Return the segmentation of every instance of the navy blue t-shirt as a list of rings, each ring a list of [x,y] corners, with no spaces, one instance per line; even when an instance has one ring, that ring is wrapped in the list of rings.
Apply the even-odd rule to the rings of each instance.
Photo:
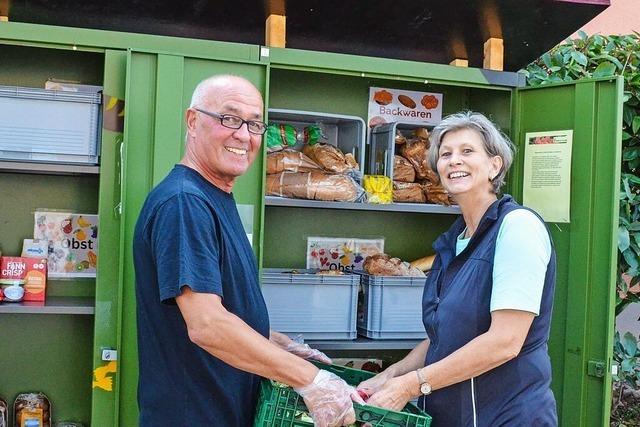
[[[212,185],[194,170],[182,165],[176,165],[166,178],[148,195],[136,225],[134,239],[134,259],[136,274],[137,317],[139,362],[138,402],[140,409],[140,426],[251,426],[254,413],[260,377],[231,367],[190,341],[185,322],[174,298],[180,295],[182,286],[188,286],[195,292],[221,295],[224,308],[236,315],[265,337],[269,336],[269,322],[266,306],[259,286],[256,260],[241,223],[233,196]]]

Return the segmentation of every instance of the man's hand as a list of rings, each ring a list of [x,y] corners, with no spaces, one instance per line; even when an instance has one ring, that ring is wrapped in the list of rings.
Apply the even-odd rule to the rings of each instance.
[[[294,389],[303,398],[313,420],[315,425],[319,427],[334,427],[352,424],[355,422],[355,413],[353,407],[352,401],[362,404],[365,403],[358,395],[355,389],[347,384],[341,379],[333,373],[324,370],[320,370],[311,384]]]
[[[309,345],[302,342],[298,342],[279,332],[271,331],[270,336],[270,341],[287,351],[304,359],[311,360],[316,360],[323,363],[330,364],[332,363],[331,359],[324,353],[316,349],[311,348]]]

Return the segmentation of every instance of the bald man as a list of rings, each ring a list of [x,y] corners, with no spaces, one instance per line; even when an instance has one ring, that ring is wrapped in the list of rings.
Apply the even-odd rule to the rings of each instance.
[[[139,359],[138,400],[141,426],[208,426],[243,427],[252,426],[261,376],[291,385],[304,399],[317,426],[337,426],[355,422],[352,400],[362,403],[355,390],[333,374],[319,369],[303,358],[329,361],[321,352],[293,342],[286,336],[270,330],[267,310],[259,285],[257,264],[237,211],[232,191],[236,179],[246,172],[259,153],[266,126],[263,120],[263,101],[260,92],[247,80],[238,76],[220,75],[203,80],[195,89],[190,106],[186,111],[186,152],[182,160],[148,195],[136,225],[134,241]]]

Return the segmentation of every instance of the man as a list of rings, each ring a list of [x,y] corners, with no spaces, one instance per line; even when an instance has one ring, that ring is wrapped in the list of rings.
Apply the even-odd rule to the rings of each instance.
[[[138,398],[141,426],[206,426],[243,427],[252,425],[260,376],[289,384],[302,395],[316,424],[320,426],[344,425],[355,421],[352,399],[362,403],[355,390],[333,374],[320,370],[294,353],[310,358],[327,359],[323,354],[304,345],[297,345],[284,335],[270,331],[267,310],[259,287],[256,261],[242,226],[231,190],[237,177],[245,173],[260,151],[261,142],[266,126],[263,120],[263,101],[260,93],[250,82],[241,77],[222,75],[203,80],[196,88],[185,117],[187,130],[186,152],[182,160],[148,196],[137,223],[134,237],[139,353],[139,376]]]

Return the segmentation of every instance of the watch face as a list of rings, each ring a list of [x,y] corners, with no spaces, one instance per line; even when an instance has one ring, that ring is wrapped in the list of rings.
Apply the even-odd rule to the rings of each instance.
[[[430,384],[428,383],[424,383],[420,385],[420,390],[423,395],[427,395],[431,393],[432,389]]]

